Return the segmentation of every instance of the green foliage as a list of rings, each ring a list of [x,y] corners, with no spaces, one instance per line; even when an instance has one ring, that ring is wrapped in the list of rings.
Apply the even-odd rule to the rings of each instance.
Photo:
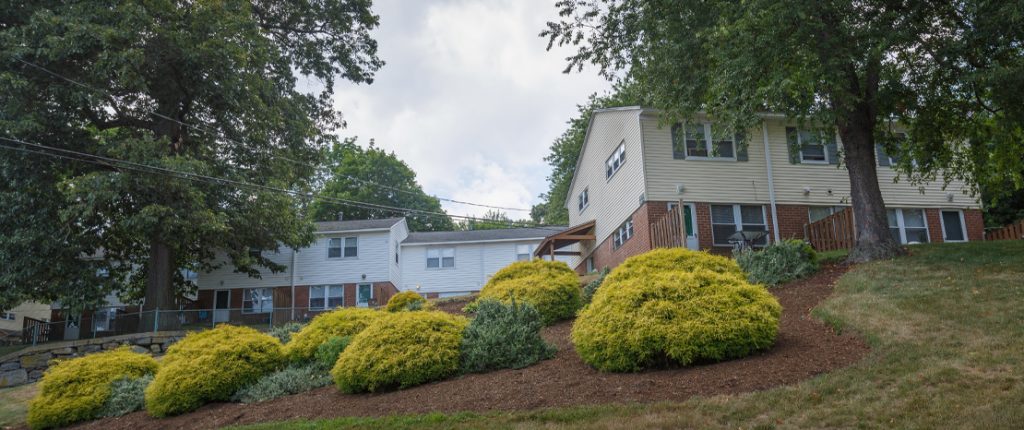
[[[312,360],[320,346],[333,337],[344,337],[356,335],[375,321],[385,316],[383,312],[370,309],[349,307],[323,313],[317,316],[298,332],[293,335],[291,340],[285,347],[285,352],[289,360],[294,363]]]
[[[288,395],[297,394],[328,385],[332,382],[330,376],[324,368],[315,363],[302,365],[293,364],[279,370],[260,377],[256,382],[243,388],[232,396],[232,400],[243,403],[256,403]]]
[[[495,273],[480,292],[478,300],[493,299],[508,303],[514,300],[530,304],[538,310],[545,325],[549,325],[557,321],[573,317],[578,309],[582,306],[581,291],[577,274],[564,263],[537,259],[530,261],[516,261]]]
[[[425,193],[417,181],[415,172],[394,154],[377,147],[372,139],[366,149],[358,145],[356,138],[349,138],[342,143],[333,145],[326,155],[329,172],[323,179],[320,196],[336,199],[343,199],[388,206],[414,209],[423,212],[445,213],[438,199]],[[378,219],[396,216],[392,210],[353,207],[318,198],[312,205],[313,218],[320,221],[335,221],[339,212],[344,213],[346,219]],[[455,228],[449,216],[412,213],[406,217],[411,231],[446,231]]]
[[[696,362],[716,361],[745,356],[773,345],[776,336],[781,309],[777,300],[762,286],[749,284],[737,270],[726,270],[717,257],[693,251],[686,260],[666,258],[673,256],[662,251],[654,256],[639,255],[631,258],[611,272],[595,295],[591,304],[582,311],[573,326],[571,338],[581,359],[600,370],[618,372],[636,371],[651,367],[673,364],[686,365]],[[664,264],[670,261],[687,263],[673,268]],[[632,273],[619,273],[620,268]]]
[[[306,193],[313,189],[316,167],[343,122],[331,99],[337,79],[367,83],[382,65],[369,32],[379,24],[367,1],[277,2],[240,0],[198,1],[155,0],[142,2],[28,2],[5,5],[0,32],[0,124],[6,137],[173,170],[265,185]],[[248,249],[275,250],[280,246],[297,248],[312,242],[312,230],[298,196],[146,172],[4,150],[0,160],[0,199],[10,210],[0,212],[0,255],[5,255],[0,271],[0,308],[8,308],[25,299],[60,302],[80,309],[117,290],[129,298],[140,298],[149,275],[155,279],[146,306],[168,308],[173,304],[158,302],[196,289],[176,269],[208,270],[220,260],[213,250],[225,250],[230,263],[244,273],[256,276],[263,267],[277,272],[285,268],[265,257],[250,257]],[[317,81],[318,86],[299,88],[296,71]],[[150,250],[154,251],[157,266],[150,266]],[[106,269],[110,276],[97,276],[97,268]]]
[[[545,343],[540,334],[543,325],[539,313],[533,306],[525,303],[516,303],[506,304],[490,298],[478,302],[476,316],[469,324],[465,331],[462,342],[462,368],[464,372],[479,372],[507,368],[523,368],[544,359],[553,357],[556,352],[555,348]]]
[[[229,400],[236,391],[255,382],[260,378],[283,365],[285,360],[280,342],[273,337],[251,328],[224,324],[207,331],[189,333],[186,337],[169,347],[154,380],[145,391],[146,410],[153,416],[162,417],[191,411],[208,402]]]
[[[315,356],[315,362],[322,368],[328,370],[333,368],[336,363],[339,356],[348,346],[351,342],[352,336],[341,337],[335,336],[329,339],[318,347]]]
[[[606,266],[599,274],[598,277],[590,282],[584,286],[582,294],[582,300],[585,306],[591,302],[594,295],[605,279],[610,271]]]
[[[340,356],[331,373],[338,388],[345,393],[370,392],[398,388],[405,388],[455,375],[459,371],[460,359],[460,348],[464,331],[468,323],[466,318],[437,311],[416,312],[384,313],[385,317],[378,320],[354,337],[351,343]]]
[[[812,274],[817,271],[819,267],[817,254],[809,243],[799,240],[786,240],[781,242],[769,244],[760,250],[746,249],[733,253],[737,263],[747,274],[749,282],[775,286]]]
[[[718,273],[745,276],[742,270],[735,261],[729,258],[708,253],[704,251],[695,251],[684,248],[660,248],[629,258],[613,270],[605,279],[606,284],[637,278],[642,278],[654,273],[662,273],[672,271],[693,271],[699,269],[707,270]]]
[[[27,420],[30,427],[36,429],[63,427],[76,422],[97,418],[102,412],[105,404],[111,396],[111,385],[116,381],[123,378],[139,378],[157,372],[158,364],[150,355],[135,353],[125,346],[112,351],[92,354],[77,358],[57,362],[46,371],[40,383],[40,390],[37,396],[30,402]]]
[[[423,310],[429,307],[425,298],[413,291],[402,291],[392,296],[386,305],[384,310],[388,312],[393,312],[419,310]]]
[[[291,321],[284,324],[272,327],[267,333],[276,338],[283,344],[287,344],[290,340],[292,335],[302,329],[305,325],[299,322]]]
[[[139,378],[122,378],[115,381],[111,384],[110,394],[99,416],[112,417],[122,416],[132,412],[143,410],[145,406],[144,393],[147,386],[153,381],[153,374],[148,374]]]

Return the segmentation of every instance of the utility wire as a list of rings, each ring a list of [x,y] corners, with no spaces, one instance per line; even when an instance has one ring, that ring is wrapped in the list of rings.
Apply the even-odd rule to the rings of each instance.
[[[109,96],[113,95],[108,91],[102,90],[60,74],[42,66],[20,58],[16,58],[17,61],[60,79],[94,92]],[[203,125],[189,124],[172,117],[156,112],[149,112],[153,116],[176,123],[188,128],[205,132],[217,137],[242,146],[246,145],[228,137],[216,130]],[[503,210],[525,212],[530,212],[530,209],[496,206],[457,200],[438,196],[428,195],[439,200],[459,204]],[[412,194],[420,195],[414,191],[394,187],[346,175],[349,179],[379,187]],[[315,169],[324,168],[307,163],[280,156],[274,156],[276,158]]]

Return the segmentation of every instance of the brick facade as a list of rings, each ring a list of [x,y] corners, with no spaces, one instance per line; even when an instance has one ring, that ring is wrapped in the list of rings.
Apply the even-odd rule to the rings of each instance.
[[[230,289],[229,307],[233,309],[229,314],[229,321],[255,324],[267,322],[271,316],[266,313],[241,313],[245,288]],[[274,321],[287,321],[292,319],[292,290],[290,286],[272,287],[273,304],[275,309],[272,316]],[[309,310],[310,286],[306,285],[297,285],[294,290],[295,302],[294,318],[298,320],[308,320],[324,310]],[[373,282],[370,306],[379,306],[385,304],[399,290],[390,282]],[[201,290],[193,307],[197,309],[214,309],[214,290]],[[356,306],[356,297],[358,284],[354,283],[343,284],[343,306],[348,307]]]

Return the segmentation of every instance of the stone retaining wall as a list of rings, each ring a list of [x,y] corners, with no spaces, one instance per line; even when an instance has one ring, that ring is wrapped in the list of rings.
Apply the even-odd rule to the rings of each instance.
[[[131,345],[134,351],[156,355],[162,354],[168,346],[184,337],[185,332],[179,331],[143,333],[101,338],[59,342],[55,342],[34,346],[0,357],[0,389],[38,381],[49,366],[55,360],[73,358],[96,352],[115,349],[122,345]]]

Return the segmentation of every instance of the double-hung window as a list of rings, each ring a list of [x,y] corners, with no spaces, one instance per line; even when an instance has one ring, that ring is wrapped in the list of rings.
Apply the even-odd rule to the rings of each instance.
[[[584,189],[578,196],[578,211],[581,213],[588,207],[589,203],[589,194],[588,189]]]
[[[453,268],[455,265],[455,247],[447,247],[445,248],[431,248],[427,249],[426,267],[429,269],[446,268]]]
[[[271,288],[250,288],[243,291],[242,313],[270,313],[273,309],[273,297]]]
[[[16,319],[16,314],[12,312],[0,312],[0,320],[4,320],[13,321]]]
[[[530,261],[532,256],[535,245],[527,244],[520,244],[516,246],[516,261]]]
[[[624,163],[626,159],[625,148],[625,141],[622,141],[618,147],[613,152],[606,162],[606,179],[610,179],[621,167]]]
[[[800,150],[800,159],[801,163],[814,164],[829,164],[825,141],[820,133],[815,131],[802,130],[798,132],[798,142]]]
[[[328,258],[354,258],[358,256],[358,237],[345,237],[343,238],[330,238],[328,244]]]
[[[617,249],[633,236],[634,232],[633,221],[631,217],[630,217],[614,231],[612,235],[613,243],[613,249]]]
[[[920,209],[887,209],[887,215],[890,232],[894,240],[902,244],[927,243],[929,238],[926,220],[924,211]]]
[[[728,238],[739,231],[762,231],[767,232],[766,219],[763,206],[749,205],[711,205],[711,218],[713,242],[714,246],[732,246]],[[764,246],[767,242],[767,234],[761,238],[752,242],[756,246]]]
[[[808,206],[808,212],[809,222],[815,222],[842,211],[845,208],[841,206]]]
[[[309,310],[318,310],[331,309],[343,306],[343,301],[344,289],[343,285],[321,285],[310,287],[309,300]]]
[[[710,123],[688,123],[678,126],[682,128],[681,140],[678,135],[673,142],[673,156],[678,159],[689,158],[699,159],[703,158],[714,159],[736,159],[736,145],[737,139],[735,135],[717,133]]]

